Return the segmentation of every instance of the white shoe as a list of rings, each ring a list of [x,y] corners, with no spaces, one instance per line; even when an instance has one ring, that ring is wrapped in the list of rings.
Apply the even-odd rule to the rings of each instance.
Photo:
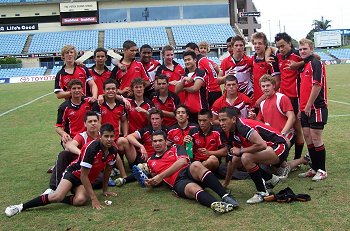
[[[247,200],[248,205],[249,204],[253,204],[260,203],[264,201],[264,197],[269,195],[269,193],[265,192],[257,192],[253,197]]]
[[[49,188],[45,190],[41,195],[51,194],[55,192],[56,191],[50,188]]]
[[[318,169],[315,176],[311,179],[314,181],[318,181],[323,180],[327,178],[327,172],[320,169]]]
[[[18,204],[20,205],[12,205],[6,208],[5,211],[6,216],[11,217],[21,212],[23,208],[23,204]]]
[[[120,187],[124,185],[125,183],[125,179],[123,178],[117,178],[116,180],[115,178],[115,183],[117,187]]]
[[[298,177],[303,178],[310,178],[315,176],[316,174],[316,172],[311,168],[306,172],[298,174]]]
[[[211,209],[215,212],[221,214],[229,212],[233,210],[234,208],[235,207],[231,204],[224,202],[213,202],[211,205]]]
[[[286,167],[280,167],[277,172],[279,179],[284,180],[287,178],[288,178],[288,176],[291,170],[289,165],[286,165]]]

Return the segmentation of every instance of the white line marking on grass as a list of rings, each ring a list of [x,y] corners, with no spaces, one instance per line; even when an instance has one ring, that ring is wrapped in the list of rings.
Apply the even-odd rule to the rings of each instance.
[[[339,115],[329,115],[330,118],[334,118],[343,117],[349,117],[350,115],[350,114],[343,114]]]
[[[28,105],[38,100],[47,96],[51,94],[53,94],[53,92],[49,92],[51,93],[48,93],[44,95],[38,97],[24,104],[18,106],[7,111],[0,114],[0,118],[1,117],[11,112],[23,107]]]
[[[350,103],[339,101],[332,100],[328,100],[328,101],[341,104],[348,105],[350,106]]]

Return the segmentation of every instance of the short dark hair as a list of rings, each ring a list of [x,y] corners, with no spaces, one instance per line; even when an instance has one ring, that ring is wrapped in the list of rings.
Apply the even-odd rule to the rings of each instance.
[[[97,48],[94,52],[94,57],[96,57],[96,54],[99,52],[104,52],[104,53],[107,57],[107,50],[104,48]]]
[[[239,35],[237,35],[231,38],[233,39],[231,41],[232,47],[236,41],[242,41],[245,46],[245,41],[243,37]]]
[[[119,85],[119,84],[115,79],[109,78],[105,80],[103,84],[103,89],[105,89],[106,85],[109,84],[115,84],[117,88]]]
[[[196,59],[196,53],[193,51],[185,51],[183,54],[183,58],[186,56],[190,56],[194,59]]]
[[[68,87],[70,90],[73,85],[78,85],[82,87],[83,87],[83,82],[79,79],[73,79],[68,83]]]
[[[123,49],[130,49],[132,47],[137,46],[135,42],[130,40],[126,40],[123,44]]]
[[[95,111],[87,111],[84,116],[84,122],[86,122],[87,118],[87,117],[92,116],[96,116],[98,120],[99,118],[99,116],[97,112]]]
[[[151,115],[155,114],[159,114],[162,119],[164,116],[164,115],[163,111],[157,108],[154,107],[150,109],[149,112],[149,120],[151,117]]]
[[[221,109],[219,113],[226,113],[229,118],[238,117],[236,118],[240,117],[241,113],[239,109],[235,107],[231,106],[227,106],[229,107],[225,107]]]
[[[227,77],[226,75],[225,82],[224,80],[225,84],[229,81],[236,81],[236,83],[238,83],[238,79],[234,76],[232,75],[228,75]]]
[[[207,109],[201,109],[198,114],[199,115],[207,115],[210,119],[213,118],[213,114],[211,110]]]
[[[104,132],[113,132],[114,134],[114,129],[113,125],[109,123],[106,123],[102,125],[100,129],[100,135],[102,136]]]
[[[167,135],[164,131],[160,130],[157,130],[153,132],[152,135],[152,139],[153,137],[153,136],[160,135],[162,135],[165,141],[167,139]]]
[[[227,37],[226,43],[231,42],[233,37],[232,36],[228,38]]]
[[[145,44],[140,47],[140,52],[144,49],[151,49],[151,53],[153,50],[153,49],[149,44]]]
[[[280,33],[276,34],[275,39],[275,43],[283,39],[285,41],[288,43],[291,43],[292,45],[292,40],[291,36],[284,32],[282,33]]]
[[[197,44],[193,42],[189,42],[188,45],[187,43],[185,47],[187,48],[188,47],[192,49],[193,50],[198,49],[199,51],[199,48]]]
[[[169,83],[169,79],[168,76],[161,74],[157,76],[156,75],[155,80],[164,79],[165,79],[167,83]]]
[[[181,107],[185,109],[187,115],[191,114],[190,113],[190,110],[189,109],[186,105],[182,104],[178,104],[175,108],[174,112],[176,115],[176,111],[180,108],[181,108]]]

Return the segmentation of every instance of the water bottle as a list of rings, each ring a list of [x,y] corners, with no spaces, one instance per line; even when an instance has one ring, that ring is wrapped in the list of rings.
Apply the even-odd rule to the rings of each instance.
[[[191,141],[185,144],[186,146],[186,150],[187,154],[191,160],[192,158],[193,160],[193,141]]]

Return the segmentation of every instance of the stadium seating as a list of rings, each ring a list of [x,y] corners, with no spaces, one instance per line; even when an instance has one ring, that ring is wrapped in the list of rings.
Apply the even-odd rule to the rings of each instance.
[[[327,52],[339,59],[350,59],[350,49],[331,49],[327,50]]]
[[[47,68],[45,67],[40,67],[38,68],[22,68],[4,69],[0,69],[0,78],[9,78],[13,77],[30,76],[43,76]]]
[[[166,31],[164,27],[151,27],[147,28],[123,28],[117,29],[105,30],[105,37],[104,46],[106,49],[113,48],[122,48],[123,42],[127,40],[131,40],[135,42],[139,47],[144,44],[148,44],[153,47],[161,47],[169,43],[167,36]]]
[[[182,46],[186,45],[189,41],[197,43],[202,41],[206,41],[211,44],[222,44],[226,42],[227,38],[231,36],[236,36],[232,28],[229,24],[210,24],[208,25],[202,25],[180,26],[173,26],[172,29],[175,41],[177,46]]]
[[[320,56],[322,61],[329,61],[334,60],[334,58],[330,56],[330,55],[325,52],[318,50],[316,50],[315,53],[316,53]]]
[[[5,35],[0,35],[0,42],[1,40],[0,47],[0,54],[4,55],[7,54],[21,54],[26,42],[27,36],[29,35],[23,34],[3,34]]]
[[[70,44],[76,47],[78,51],[81,50],[93,50],[97,48],[98,44],[98,31],[89,30],[87,31],[80,31],[58,32],[42,33],[34,34],[31,45],[29,49],[29,53],[39,53],[56,52],[60,52],[62,47],[67,44]]]

